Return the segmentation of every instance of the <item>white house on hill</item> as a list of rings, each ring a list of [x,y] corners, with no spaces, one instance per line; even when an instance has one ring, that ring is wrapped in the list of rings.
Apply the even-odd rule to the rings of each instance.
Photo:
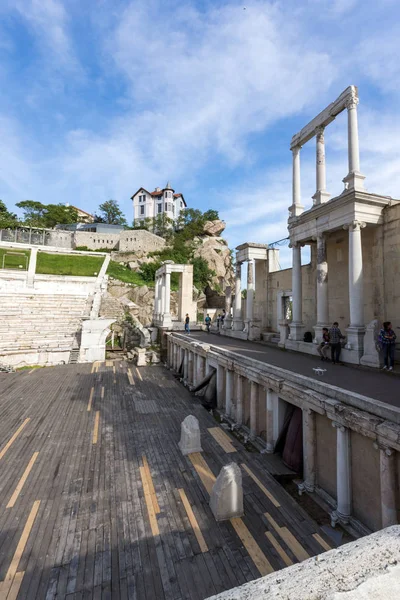
[[[145,188],[141,188],[131,197],[133,204],[134,223],[137,225],[146,218],[154,218],[161,214],[165,214],[169,218],[176,221],[179,216],[181,211],[187,206],[182,193],[175,193],[169,182],[164,189],[157,188],[152,192],[147,191]]]

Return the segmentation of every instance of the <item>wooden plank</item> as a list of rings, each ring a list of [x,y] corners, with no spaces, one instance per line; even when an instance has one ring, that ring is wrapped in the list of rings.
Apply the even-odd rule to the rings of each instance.
[[[10,588],[7,596],[7,600],[16,600],[20,589],[25,572],[21,571],[23,572],[17,572],[14,577],[12,584]]]
[[[181,488],[178,490],[190,522],[199,545],[202,552],[208,552],[208,547],[206,543],[190,504],[187,498],[185,491]]]
[[[147,480],[148,488],[150,492],[154,509],[155,514],[159,514],[160,513],[160,509],[155,490],[148,462],[145,456],[143,454],[142,458],[143,462],[143,466],[145,474]]]
[[[20,561],[30,534],[32,528],[40,506],[40,501],[38,500],[34,502],[34,503],[27,520],[17,546],[10,565],[2,585],[0,592],[0,600],[6,600],[16,574],[18,567]]]
[[[314,533],[313,536],[314,538],[320,545],[324,550],[328,551],[332,550],[332,548],[318,533]]]
[[[90,393],[87,409],[87,412],[90,412],[92,407],[93,398],[94,392],[94,387],[92,387]]]
[[[145,499],[146,504],[150,523],[150,525],[153,536],[159,536],[159,530],[156,515],[154,511],[153,501],[152,500],[150,491],[148,486],[147,479],[144,467],[140,467],[140,473],[142,480],[143,487]]]
[[[142,382],[143,380],[142,376],[138,368],[136,366],[136,372],[138,377]]]
[[[231,518],[230,521],[258,570],[262,576],[272,573],[274,570],[272,566],[253,537],[241,518],[235,517],[237,518]]]
[[[112,367],[113,365],[113,361],[111,360],[106,360],[106,362],[105,366],[108,367]]]
[[[280,504],[275,498],[267,489],[251,470],[247,466],[246,464],[242,463],[241,465],[242,467],[258,486],[268,498],[274,505],[276,507],[280,507]]]
[[[268,539],[271,543],[287,567],[293,565],[293,562],[276,539],[272,533],[272,532],[268,531],[264,533]]]
[[[104,386],[102,386],[101,391],[101,399],[104,399],[104,395],[105,391],[104,390]]]
[[[92,438],[92,444],[97,444],[98,438],[99,427],[100,411],[96,411],[95,420]]]
[[[127,373],[127,374],[130,385],[135,385],[135,382],[130,368],[129,370],[128,368]]]
[[[208,493],[211,494],[212,489],[216,479],[202,455],[199,453],[192,453],[188,455],[188,456],[200,478]]]
[[[233,445],[229,437],[221,428],[217,427],[208,428],[209,433],[211,434],[220,446],[224,449],[226,453],[230,453],[237,452],[236,448]]]
[[[20,426],[0,452],[0,460],[2,459],[15,440],[30,420],[30,418],[27,418]]]
[[[20,493],[39,454],[39,452],[35,452],[32,456],[25,470],[16,487],[14,492],[11,497],[6,507],[7,508],[12,508],[15,504]]]
[[[269,513],[265,513],[266,518],[293,553],[299,561],[306,560],[311,557],[295,537],[288,529],[287,527],[280,527]]]

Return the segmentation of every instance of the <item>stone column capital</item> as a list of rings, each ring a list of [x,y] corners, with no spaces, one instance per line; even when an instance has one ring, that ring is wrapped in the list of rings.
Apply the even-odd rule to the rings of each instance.
[[[325,126],[321,125],[316,128],[315,131],[318,142],[319,141],[323,142],[324,140],[324,136]]]
[[[358,231],[366,227],[367,223],[355,220],[347,224],[343,225],[343,229],[351,231]]]
[[[332,427],[333,427],[339,430],[343,433],[349,428],[346,427],[342,424],[338,422],[334,421],[332,421]]]
[[[381,451],[388,457],[392,456],[394,455],[396,451],[392,448],[389,447],[382,443],[378,441],[375,441],[373,444],[374,448]]]
[[[355,94],[353,91],[346,102],[346,108],[349,110],[357,108],[357,106],[359,103],[359,99]]]
[[[293,156],[297,156],[299,153],[302,147],[303,146],[297,145],[295,146],[291,149],[291,150],[293,154]]]

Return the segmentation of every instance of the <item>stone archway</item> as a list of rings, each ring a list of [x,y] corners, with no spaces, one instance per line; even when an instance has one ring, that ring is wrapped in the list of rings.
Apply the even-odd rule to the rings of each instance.
[[[80,363],[100,361],[105,361],[106,344],[106,340],[111,331],[110,327],[115,321],[115,319],[89,319],[82,322],[82,330],[81,345],[79,359]]]

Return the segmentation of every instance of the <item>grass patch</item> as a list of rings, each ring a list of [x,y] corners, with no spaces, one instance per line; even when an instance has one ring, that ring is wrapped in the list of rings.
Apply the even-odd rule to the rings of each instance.
[[[1,248],[0,251],[0,268],[3,269],[3,258],[4,260],[4,269],[20,270],[24,271],[28,269],[30,253],[30,250],[17,250]],[[21,269],[20,264],[22,267]]]
[[[150,287],[154,287],[154,282],[148,282],[144,280],[140,273],[135,271],[131,271],[129,268],[122,264],[114,261],[110,261],[107,273],[109,276],[119,280],[126,283],[130,283],[134,285],[141,286],[146,285]]]
[[[14,370],[19,371],[23,371],[27,370],[38,369],[45,368],[44,366],[40,365],[29,365],[31,366],[26,366],[18,367]]]
[[[37,274],[50,274],[55,275],[78,276],[92,277],[98,275],[105,257],[55,254],[49,254],[42,252],[38,253],[36,271]]]

